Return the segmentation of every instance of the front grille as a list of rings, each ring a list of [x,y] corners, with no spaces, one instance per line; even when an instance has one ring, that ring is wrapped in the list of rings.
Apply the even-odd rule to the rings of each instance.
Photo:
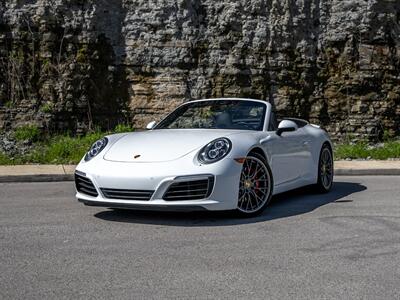
[[[81,193],[85,194],[95,197],[99,196],[98,195],[98,193],[95,187],[90,179],[82,175],[75,173],[75,183],[77,191]]]
[[[154,192],[155,191],[147,190],[135,190],[121,189],[117,189],[101,188],[102,194],[103,192],[104,197],[111,199],[119,199],[130,200],[147,201],[151,198]]]
[[[170,185],[163,197],[164,200],[171,201],[195,200],[207,198],[211,193],[213,188],[214,182],[214,176],[209,176],[208,178],[197,180],[192,180],[176,182]]]

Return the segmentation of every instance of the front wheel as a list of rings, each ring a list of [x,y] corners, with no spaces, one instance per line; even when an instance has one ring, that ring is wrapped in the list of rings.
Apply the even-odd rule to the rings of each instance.
[[[320,153],[318,169],[318,181],[316,186],[318,191],[325,193],[329,192],[333,184],[334,167],[333,166],[333,156],[330,147],[325,144],[322,148]]]
[[[240,180],[237,212],[240,216],[247,217],[252,217],[261,213],[266,207],[271,200],[273,187],[273,179],[271,170],[263,157],[257,153],[253,153],[248,155],[243,164]]]

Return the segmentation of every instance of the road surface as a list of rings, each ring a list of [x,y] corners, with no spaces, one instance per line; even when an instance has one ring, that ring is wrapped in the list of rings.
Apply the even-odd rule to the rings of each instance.
[[[185,298],[210,299],[223,298],[270,299],[400,299],[400,177],[383,176],[379,177],[365,176],[361,177],[337,177],[333,191],[325,195],[312,194],[307,188],[277,197],[262,216],[252,219],[235,219],[226,214],[204,213],[117,212],[103,208],[85,207],[74,199],[73,182],[43,183],[20,183],[0,184],[0,299],[14,299],[103,298],[136,299]]]

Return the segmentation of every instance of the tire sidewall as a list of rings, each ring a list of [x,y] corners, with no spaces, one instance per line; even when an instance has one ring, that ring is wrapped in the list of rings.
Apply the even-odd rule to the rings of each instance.
[[[318,188],[321,192],[325,193],[330,191],[333,185],[334,173],[334,164],[333,155],[332,151],[328,145],[324,144],[321,149],[319,157],[317,175],[318,173],[318,180],[317,184]],[[332,167],[332,177],[331,182],[328,188],[327,188],[323,185],[321,177],[322,175],[321,171],[322,155],[325,150],[329,151],[331,157]]]

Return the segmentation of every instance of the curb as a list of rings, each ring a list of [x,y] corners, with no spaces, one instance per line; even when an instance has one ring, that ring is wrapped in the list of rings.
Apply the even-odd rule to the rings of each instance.
[[[0,183],[8,183],[39,182],[53,182],[70,181],[74,181],[74,174],[38,174],[34,175],[6,175],[0,176]],[[394,169],[335,169],[335,176],[400,176],[400,169]]]
[[[394,168],[392,169],[336,169],[334,170],[334,174],[338,176],[389,176],[393,176],[400,175],[400,169]]]
[[[15,182],[13,183],[32,182],[53,182],[70,181],[74,181],[74,175],[72,174],[38,174],[36,175],[10,175],[0,176],[0,183],[10,183]]]

